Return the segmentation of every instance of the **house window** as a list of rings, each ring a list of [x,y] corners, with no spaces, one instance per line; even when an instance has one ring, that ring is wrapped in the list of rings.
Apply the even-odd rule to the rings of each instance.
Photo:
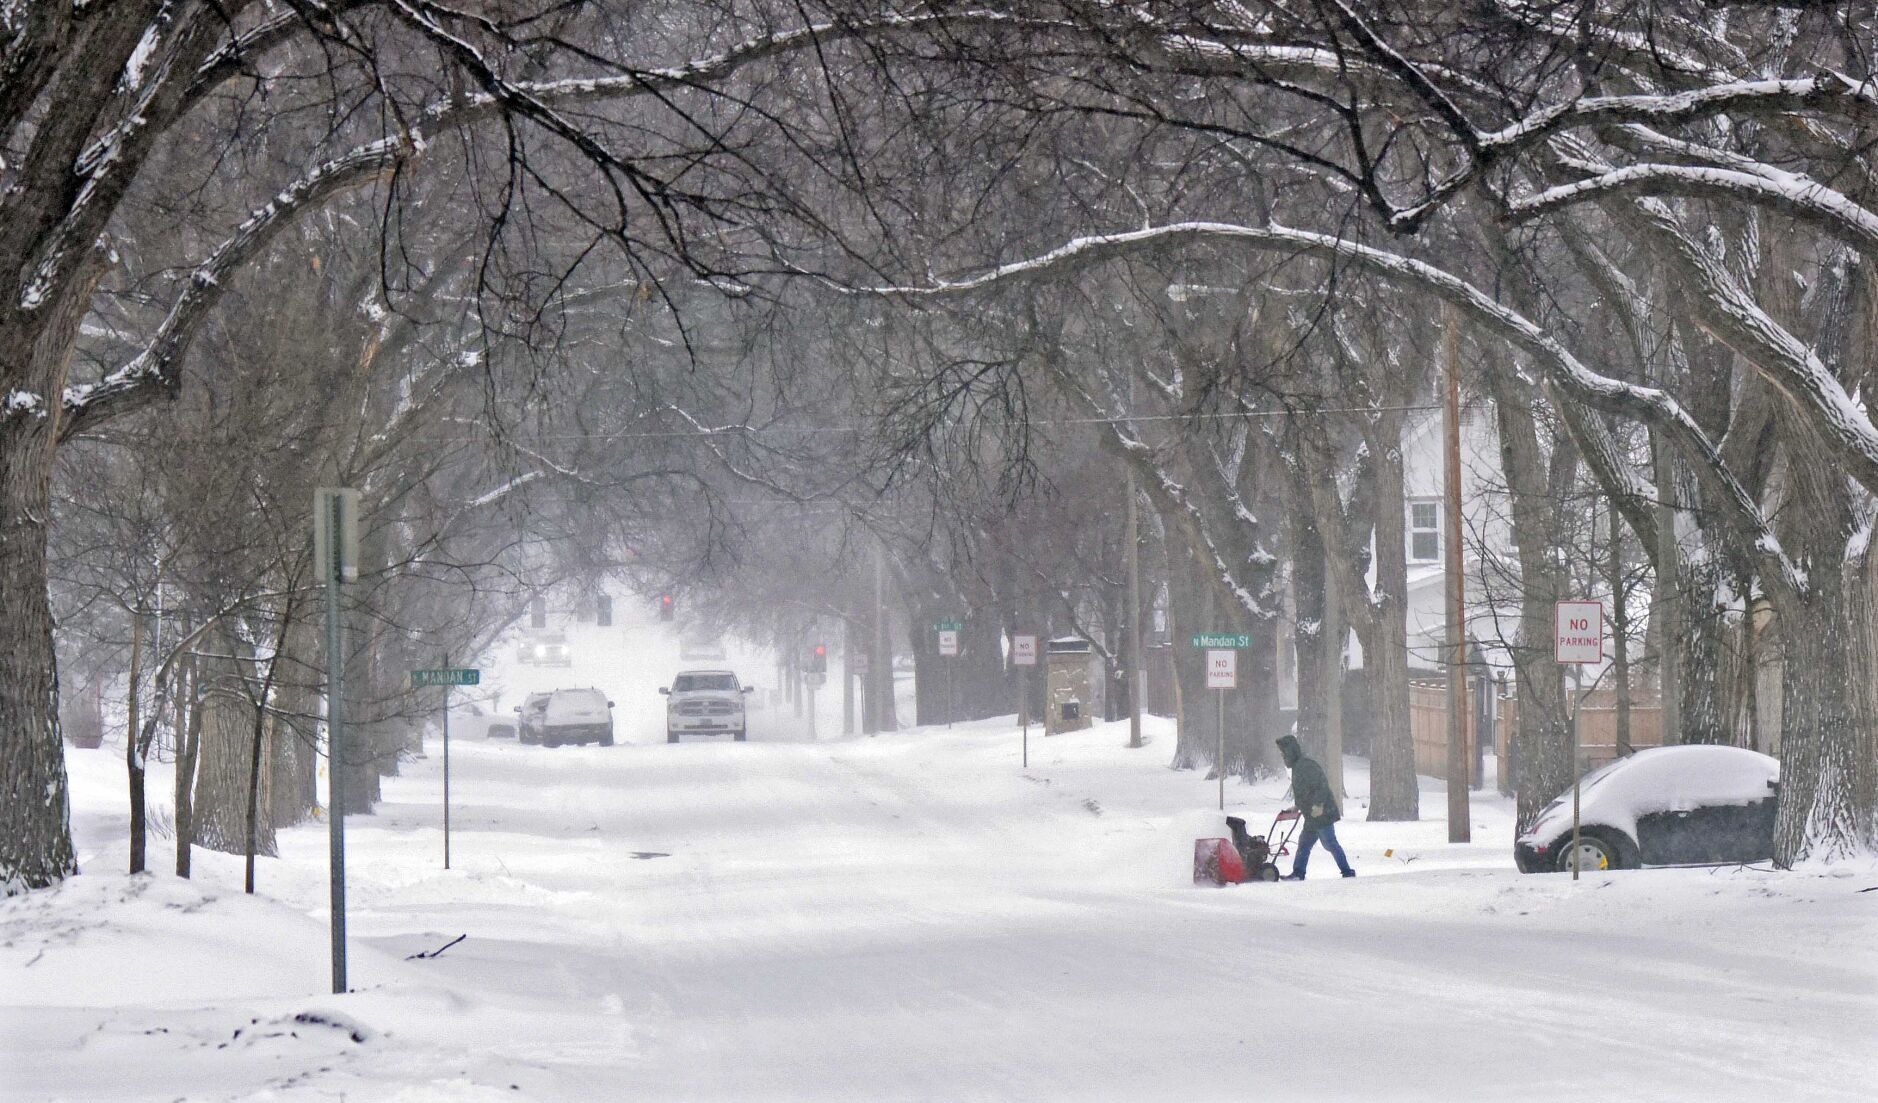
[[[1434,501],[1414,501],[1409,504],[1409,560],[1417,562],[1434,562],[1439,560],[1441,551],[1439,502]]]

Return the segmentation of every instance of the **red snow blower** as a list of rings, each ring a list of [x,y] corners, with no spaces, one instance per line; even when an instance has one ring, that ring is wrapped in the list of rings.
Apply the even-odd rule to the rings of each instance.
[[[1287,808],[1278,812],[1265,835],[1248,835],[1244,819],[1227,816],[1227,823],[1233,838],[1203,838],[1195,840],[1193,882],[1221,885],[1251,881],[1276,882],[1282,877],[1274,859],[1291,853],[1289,844],[1302,817],[1296,808]],[[1284,827],[1282,838],[1277,835],[1281,823]]]

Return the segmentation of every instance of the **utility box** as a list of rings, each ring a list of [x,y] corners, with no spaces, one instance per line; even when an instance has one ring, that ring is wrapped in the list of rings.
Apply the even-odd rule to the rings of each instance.
[[[1095,717],[1103,714],[1105,686],[1102,661],[1088,640],[1077,637],[1064,637],[1049,641],[1046,647],[1047,677],[1045,735],[1090,728]]]

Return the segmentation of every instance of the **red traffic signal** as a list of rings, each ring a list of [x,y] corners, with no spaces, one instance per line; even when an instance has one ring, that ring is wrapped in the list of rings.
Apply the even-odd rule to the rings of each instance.
[[[810,673],[822,673],[826,671],[827,665],[826,661],[827,649],[826,644],[816,643],[813,648],[810,669]]]
[[[661,595],[659,613],[661,620],[671,620],[673,615],[674,605],[674,600],[673,596],[669,594]]]

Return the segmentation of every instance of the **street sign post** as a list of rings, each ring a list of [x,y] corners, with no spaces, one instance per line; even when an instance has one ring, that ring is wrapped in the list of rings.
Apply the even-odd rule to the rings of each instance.
[[[444,869],[451,869],[451,775],[449,725],[450,688],[456,686],[471,686],[480,684],[480,670],[476,668],[452,668],[446,654],[442,668],[411,670],[410,675],[412,688],[442,687],[444,691],[442,707],[443,785]]]
[[[1603,605],[1601,601],[1557,601],[1555,608],[1555,660],[1562,664],[1592,664],[1603,662]],[[1577,881],[1582,860],[1580,823],[1582,763],[1576,709],[1572,717],[1573,747],[1573,827],[1571,847],[1571,864],[1572,880]]]
[[[936,627],[939,655],[945,658],[956,658],[959,652],[959,632],[961,627],[957,621],[940,621]],[[946,674],[946,699],[945,703],[946,725],[949,730],[953,725],[953,714],[955,710],[954,679],[953,663],[944,663]]]
[[[1218,690],[1218,737],[1216,763],[1216,772],[1218,776],[1218,798],[1220,811],[1224,811],[1224,786],[1226,771],[1225,736],[1225,713],[1226,691],[1236,688],[1236,650],[1220,648],[1206,650],[1206,675],[1208,688]]]
[[[314,511],[315,566],[326,592],[327,725],[329,790],[328,795],[331,966],[333,993],[340,994],[347,990],[344,838],[345,746],[342,709],[344,652],[342,606],[345,583],[358,579],[358,514],[360,494],[356,488],[317,487]]]
[[[1012,635],[1011,650],[1011,664],[1020,669],[1020,724],[1022,735],[1022,765],[1027,768],[1028,760],[1027,750],[1028,738],[1029,706],[1031,693],[1031,671],[1037,665],[1038,647],[1038,637],[1033,634]]]

